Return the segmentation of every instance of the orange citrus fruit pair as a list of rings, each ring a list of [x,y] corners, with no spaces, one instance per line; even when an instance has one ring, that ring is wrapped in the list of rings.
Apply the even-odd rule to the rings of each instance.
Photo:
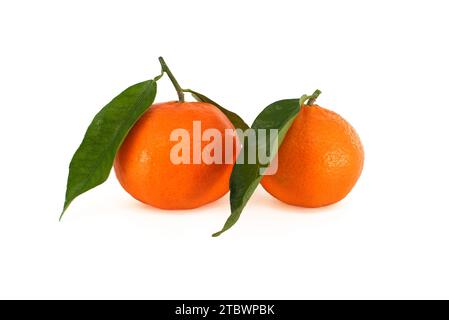
[[[114,167],[118,179],[125,190],[138,200],[162,209],[189,209],[201,206],[216,200],[229,191],[229,180],[233,165],[228,163],[214,164],[174,164],[170,159],[170,152],[175,142],[169,140],[172,131],[181,128],[192,133],[192,121],[201,121],[202,130],[213,128],[225,135],[226,129],[233,129],[232,124],[220,110],[211,104],[196,102],[170,102],[153,105],[131,130],[117,154]],[[318,207],[335,203],[342,199],[351,191],[362,171],[364,156],[363,147],[357,134],[350,124],[337,114],[316,105],[302,107],[288,132],[278,153],[278,171],[273,175],[264,177],[261,183],[266,190],[276,198],[289,204],[305,207]],[[206,142],[202,142],[203,149]],[[238,143],[235,137],[234,143]]]

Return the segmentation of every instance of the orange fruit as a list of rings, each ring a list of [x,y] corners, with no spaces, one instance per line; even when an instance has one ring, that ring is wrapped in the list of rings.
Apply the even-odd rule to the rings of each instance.
[[[273,175],[264,176],[261,182],[266,191],[278,199],[288,204],[304,207],[319,207],[329,205],[337,202],[344,198],[351,190],[357,181],[362,171],[364,160],[364,152],[362,144],[354,128],[344,119],[336,113],[316,105],[305,105],[301,109],[297,117],[288,131],[278,152],[278,171]]]
[[[198,164],[193,163],[193,147],[194,140],[193,121],[201,121],[201,135],[207,129],[217,129],[223,137],[220,147],[225,150],[225,135],[229,135],[229,128],[232,132],[232,143],[236,143],[235,129],[226,116],[217,108],[211,104],[198,102],[168,102],[153,105],[139,120],[131,130],[117,153],[114,165],[116,175],[121,185],[130,195],[144,203],[163,209],[188,209],[195,208],[216,200],[226,194],[229,189],[229,180],[235,156],[226,163],[225,158],[230,154],[223,154],[222,163],[207,164],[202,161]],[[190,144],[190,163],[174,164],[170,157],[172,148],[180,141],[171,141],[170,136],[175,129],[182,129],[189,134]],[[201,141],[201,150],[211,142]]]

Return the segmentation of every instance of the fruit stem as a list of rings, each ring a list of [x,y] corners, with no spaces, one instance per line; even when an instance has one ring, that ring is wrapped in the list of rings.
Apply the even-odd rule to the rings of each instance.
[[[310,96],[309,96],[307,104],[309,106],[313,105],[318,97],[321,93],[322,92],[318,89]]]
[[[163,57],[159,57],[159,61],[161,65],[162,69],[162,71],[166,73],[170,79],[177,92],[179,102],[183,102],[185,101],[184,97],[184,93],[183,90],[170,70],[167,65]]]

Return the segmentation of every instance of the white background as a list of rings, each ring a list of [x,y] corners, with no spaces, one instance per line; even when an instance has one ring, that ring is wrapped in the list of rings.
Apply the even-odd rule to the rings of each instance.
[[[448,142],[449,26],[447,1],[165,1],[17,1],[0,2],[0,97],[1,112],[0,187],[0,298],[210,298],[292,298],[449,298],[449,267]],[[161,71],[156,57],[162,54],[182,85],[204,93],[251,122],[263,107],[279,99],[298,97],[319,88],[324,92],[317,102],[343,115],[357,129],[365,146],[366,160],[362,176],[352,193],[337,205],[312,211],[284,205],[259,188],[236,226],[219,238],[209,236],[220,228],[229,214],[228,195],[214,203],[193,211],[167,212],[140,205],[121,189],[113,173],[106,184],[76,199],[60,224],[58,218],[63,202],[69,162],[94,114],[121,90],[134,83],[154,77]],[[157,101],[173,100],[177,97],[166,77],[160,83]]]

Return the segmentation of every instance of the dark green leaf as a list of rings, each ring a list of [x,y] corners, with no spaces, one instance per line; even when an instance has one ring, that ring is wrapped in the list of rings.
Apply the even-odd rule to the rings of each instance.
[[[100,111],[94,118],[87,131],[81,144],[75,153],[70,163],[65,202],[61,217],[74,199],[83,193],[101,184],[106,181],[110,173],[116,153],[129,131],[146,110],[151,106],[154,101],[156,95],[157,87],[156,81],[150,80],[133,85],[128,88],[117,96]]]
[[[235,128],[236,129],[240,129],[244,131],[249,128],[249,127],[240,116],[226,109],[207,97],[199,93],[192,90],[187,90],[187,92],[190,92],[195,99],[200,102],[204,102],[209,103],[215,106],[223,112],[231,122]]]
[[[247,163],[249,148],[248,137],[245,137],[244,149],[241,152],[236,164],[233,169],[230,180],[230,192],[231,214],[220,232],[213,234],[214,237],[218,236],[233,226],[238,220],[245,206],[257,187],[263,177],[262,173],[266,169],[267,165],[262,165],[257,160],[255,164]],[[272,137],[267,134],[266,145],[258,145],[258,148],[262,148],[268,151],[275,138],[277,138],[279,148],[287,132],[299,111],[301,106],[304,102],[305,96],[300,99],[291,99],[278,101],[265,108],[257,117],[251,127],[256,130],[261,129],[278,129],[278,137]],[[275,153],[271,152],[269,157],[270,161],[274,158]]]

